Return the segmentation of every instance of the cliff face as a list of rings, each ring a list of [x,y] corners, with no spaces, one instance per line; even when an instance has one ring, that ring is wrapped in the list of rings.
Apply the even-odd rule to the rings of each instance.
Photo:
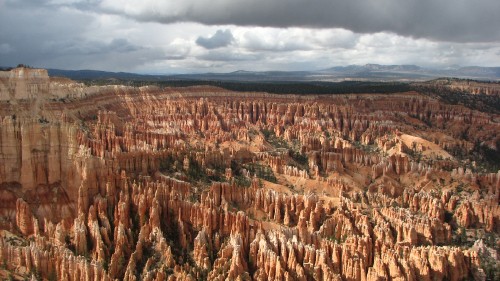
[[[20,67],[21,68],[16,68],[9,71],[0,71],[0,100],[4,101],[22,99],[33,99],[39,95],[47,95],[49,87],[49,78],[47,70],[43,69],[35,69]]]
[[[453,151],[460,149],[462,158],[472,159],[476,140],[486,144],[497,143],[498,117],[456,106],[446,105],[413,92],[390,95],[296,96],[238,93],[210,87],[170,88],[109,86],[88,88],[65,81],[51,81],[59,83],[57,95],[67,95],[65,100],[43,99],[37,103],[30,99],[1,104],[0,145],[0,259],[4,261],[0,276],[27,277],[64,280],[412,280],[460,280],[486,277],[484,254],[495,247],[500,228],[500,173],[480,172],[478,161],[473,165],[454,156]],[[480,252],[470,248],[474,240],[482,241]],[[461,137],[464,126],[468,127],[466,139]],[[56,88],[51,84],[48,95]]]
[[[19,67],[8,71],[0,71],[0,101],[8,101],[15,104],[23,100],[37,100],[37,102],[43,102],[47,99],[60,99],[61,101],[68,98],[80,98],[98,93],[102,90],[98,87],[85,87],[83,84],[74,82],[65,78],[49,77],[47,70],[23,67]]]

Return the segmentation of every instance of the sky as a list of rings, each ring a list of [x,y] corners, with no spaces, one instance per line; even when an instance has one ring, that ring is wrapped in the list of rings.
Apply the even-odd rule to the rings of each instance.
[[[336,66],[372,64],[413,64],[425,67],[440,68],[455,66],[500,66],[500,1],[496,0],[191,0],[0,0],[0,66],[14,66],[20,63],[36,67],[67,69],[87,69],[158,74],[275,70],[318,70]]]

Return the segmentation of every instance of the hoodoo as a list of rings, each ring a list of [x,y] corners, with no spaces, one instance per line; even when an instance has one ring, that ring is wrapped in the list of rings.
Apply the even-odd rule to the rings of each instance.
[[[497,270],[500,228],[499,114],[448,103],[418,90],[391,94],[285,95],[239,92],[208,86],[174,87],[89,86],[66,79],[49,77],[44,69],[16,68],[0,74],[0,279],[79,280],[470,280],[484,280]],[[474,94],[484,91],[494,96],[492,90],[476,83],[471,86]]]

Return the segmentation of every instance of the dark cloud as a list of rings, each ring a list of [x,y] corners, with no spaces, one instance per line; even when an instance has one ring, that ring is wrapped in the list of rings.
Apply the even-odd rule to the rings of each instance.
[[[6,43],[2,43],[1,45],[0,43],[0,54],[7,54],[12,52],[13,50],[13,49],[10,45]]]
[[[54,7],[55,3],[39,1],[13,1],[9,0],[0,5],[0,66],[14,66],[21,63],[37,67],[72,69],[81,69],[86,68],[108,70],[129,70],[141,65],[169,58],[161,48],[153,46],[140,46],[123,37],[119,37],[111,33],[105,37],[94,35],[100,31],[94,30],[92,25],[97,19],[96,15],[65,7]]]
[[[82,38],[77,38],[69,40],[63,38],[59,41],[44,42],[38,49],[47,56],[52,56],[73,55],[77,56],[82,55],[91,55],[117,53],[130,53],[142,49],[142,47],[131,44],[127,39],[119,38],[114,39],[108,42],[103,41],[89,40]]]
[[[36,67],[42,61],[51,58],[59,52],[64,52],[64,49],[58,49],[62,46],[66,46],[77,45],[82,42],[81,34],[85,32],[85,25],[93,18],[76,11],[68,11],[64,13],[59,13],[47,8],[25,7],[30,2],[22,3],[16,3],[22,1],[18,1],[13,3],[7,2],[0,9],[0,44],[4,44],[10,46],[10,51],[6,54],[0,53],[0,61],[6,65],[16,65],[20,63],[30,64]]]
[[[102,51],[106,51],[111,52],[109,51],[118,52],[130,52],[135,51],[141,49],[141,47],[135,45],[130,43],[127,39],[121,38],[118,38],[114,39],[108,44],[104,46],[106,48]]]
[[[197,38],[196,43],[197,44],[207,49],[214,49],[229,46],[234,40],[234,38],[231,32],[232,31],[225,29],[227,30],[217,30],[215,34],[210,37],[201,37],[201,36]]]
[[[500,40],[500,17],[498,13],[500,9],[500,0],[404,0],[359,0],[355,1],[337,0],[314,0],[310,1],[300,0],[256,0],[252,1],[242,0],[229,0],[207,1],[196,0],[160,1],[147,0],[143,1],[127,0],[101,0],[99,7],[105,11],[124,15],[143,21],[153,21],[167,23],[191,21],[211,25],[225,25],[283,27],[343,28],[359,33],[392,32],[406,36],[427,38],[440,41],[469,42],[481,41],[490,42]]]

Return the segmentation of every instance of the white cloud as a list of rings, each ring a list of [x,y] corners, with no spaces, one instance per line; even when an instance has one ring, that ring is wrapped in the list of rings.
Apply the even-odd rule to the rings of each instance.
[[[233,62],[242,61],[254,61],[252,62],[258,61],[262,59],[262,55],[253,53],[237,51],[229,50],[231,51],[223,50],[214,50],[207,53],[196,57],[202,60],[213,61],[229,61]]]
[[[255,51],[281,51],[308,50],[316,47],[310,42],[311,36],[311,30],[300,28],[292,28],[288,29],[274,28],[250,27],[238,27],[235,32],[235,36],[241,47],[244,48]]]
[[[185,59],[189,54],[191,50],[191,44],[192,43],[187,40],[179,38],[176,38],[169,44],[164,48],[166,55],[166,59],[169,60],[178,60]]]

